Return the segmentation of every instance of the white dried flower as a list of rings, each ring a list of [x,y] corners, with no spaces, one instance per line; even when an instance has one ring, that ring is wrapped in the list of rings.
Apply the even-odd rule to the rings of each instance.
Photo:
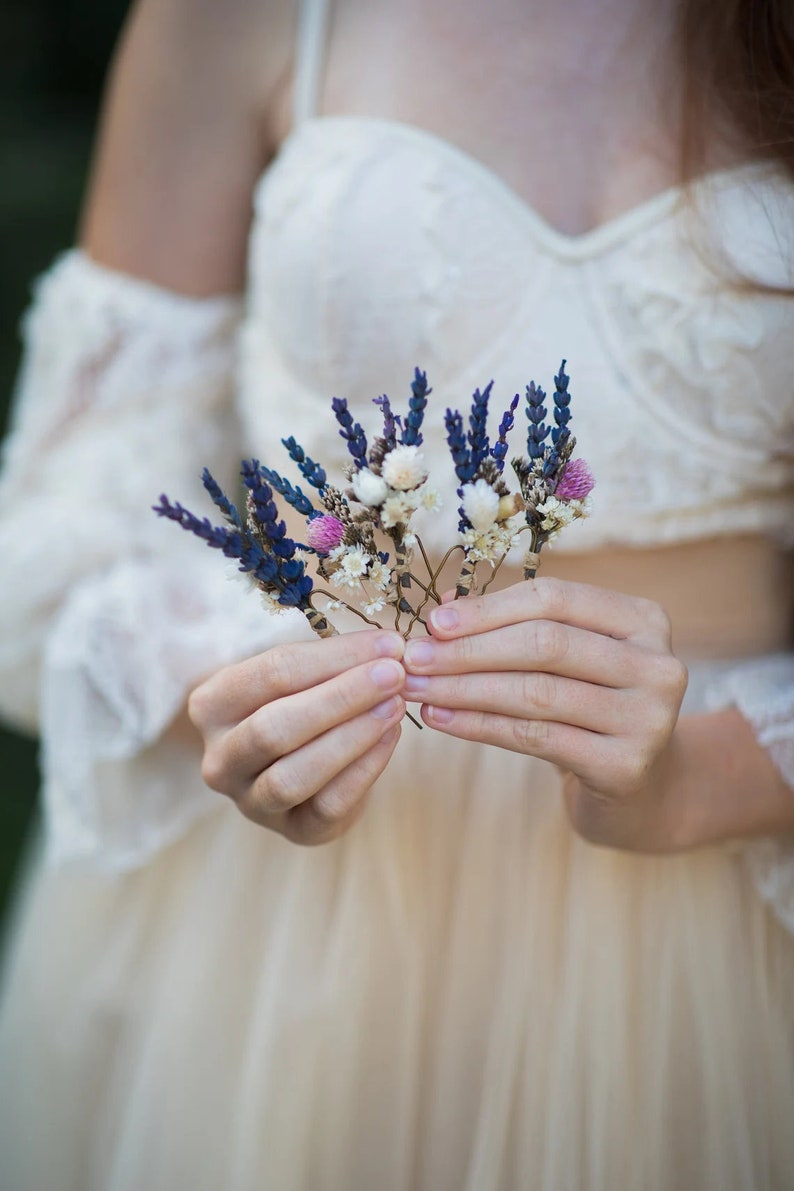
[[[473,562],[486,561],[493,566],[511,547],[516,535],[519,530],[517,526],[509,525],[493,525],[487,532],[480,532],[472,528],[465,530],[461,535],[461,539],[466,549],[467,557]]]
[[[327,599],[324,606],[324,611],[328,612],[337,611],[343,607],[342,601],[337,599]]]
[[[367,602],[362,603],[361,607],[367,616],[371,617],[383,610],[386,605],[385,599],[381,596],[378,596]]]
[[[418,506],[429,512],[438,512],[442,507],[442,500],[438,491],[426,484],[420,489]]]
[[[465,514],[474,529],[481,533],[485,533],[494,525],[499,511],[500,497],[486,480],[480,479],[464,485],[462,491],[462,506]]]
[[[351,547],[347,547],[343,555],[340,559],[338,567],[332,575],[332,581],[335,586],[354,589],[360,587],[362,579],[366,577],[368,568],[373,559],[359,544]]]
[[[382,477],[391,488],[401,492],[409,491],[419,486],[426,479],[428,474],[424,459],[419,447],[412,445],[398,445],[386,454],[382,464]]]
[[[385,591],[389,586],[391,582],[391,572],[387,565],[376,559],[371,566],[368,575],[368,581],[377,588]]]
[[[368,468],[357,469],[352,478],[352,489],[357,500],[362,504],[368,507],[377,507],[381,505],[388,493],[388,485],[382,477],[377,475]]]
[[[381,521],[384,528],[391,528],[407,522],[413,511],[411,506],[402,493],[395,493],[387,498],[381,508]]]

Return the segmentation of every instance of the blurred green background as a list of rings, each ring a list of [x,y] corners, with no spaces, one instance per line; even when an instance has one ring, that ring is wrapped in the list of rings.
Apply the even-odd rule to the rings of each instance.
[[[129,0],[1,0],[0,7],[0,423],[4,429],[19,358],[19,319],[28,301],[31,280],[47,266],[57,252],[72,244],[89,158],[103,82],[112,51]],[[36,743],[0,729],[0,913],[5,908],[25,836],[29,831],[36,802]],[[4,583],[21,581],[18,577],[3,575]]]

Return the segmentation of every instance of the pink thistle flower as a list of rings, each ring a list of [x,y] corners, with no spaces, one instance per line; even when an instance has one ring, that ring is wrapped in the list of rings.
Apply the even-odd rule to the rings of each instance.
[[[561,479],[557,485],[554,494],[561,501],[582,500],[588,496],[596,483],[589,466],[583,458],[575,458],[568,463]]]
[[[341,543],[345,532],[345,527],[339,519],[330,514],[324,514],[311,519],[308,523],[306,538],[308,546],[321,553],[328,553]]]

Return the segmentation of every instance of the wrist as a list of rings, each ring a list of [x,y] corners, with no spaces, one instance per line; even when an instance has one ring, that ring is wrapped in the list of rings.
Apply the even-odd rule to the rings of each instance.
[[[719,712],[681,717],[659,765],[653,801],[658,809],[659,850],[674,852],[736,839],[794,830],[794,792],[786,784],[767,753],[758,743],[748,722],[734,707]]]

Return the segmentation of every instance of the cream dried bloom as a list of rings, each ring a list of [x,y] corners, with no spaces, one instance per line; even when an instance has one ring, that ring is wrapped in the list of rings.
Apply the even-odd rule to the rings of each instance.
[[[472,483],[464,484],[462,491],[462,507],[465,515],[474,529],[480,533],[486,533],[496,522],[499,510],[500,497],[486,480],[478,479]]]
[[[406,499],[404,493],[395,493],[387,498],[381,508],[381,521],[384,528],[391,528],[408,521],[413,511],[412,503]]]
[[[368,468],[361,468],[354,473],[351,479],[351,484],[356,500],[368,507],[377,507],[383,502],[388,494],[388,485],[382,477],[377,475]]]
[[[391,488],[401,492],[406,492],[416,488],[426,480],[428,473],[422,453],[418,446],[401,444],[393,448],[385,457],[382,464],[382,477]]]

